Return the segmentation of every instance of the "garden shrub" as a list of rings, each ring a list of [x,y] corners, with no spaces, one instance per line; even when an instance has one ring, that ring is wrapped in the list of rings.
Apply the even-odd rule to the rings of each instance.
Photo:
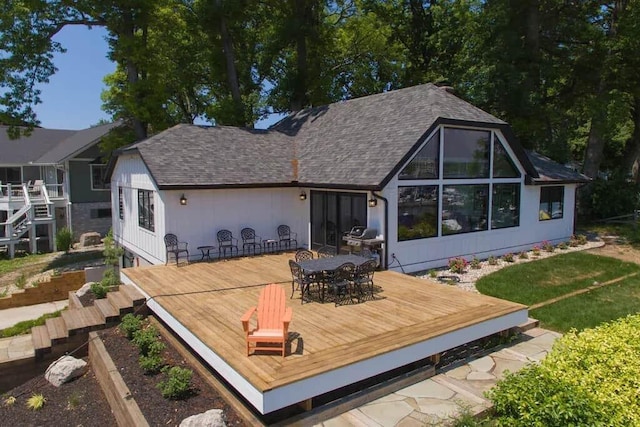
[[[134,333],[132,341],[138,348],[141,355],[147,356],[151,354],[159,354],[164,348],[164,344],[158,339],[158,332],[156,328],[152,326],[148,326],[147,328],[141,329]]]
[[[131,340],[136,332],[142,329],[143,322],[143,318],[139,315],[134,315],[130,313],[124,315],[121,322],[119,326],[120,330],[124,333],[127,339]]]
[[[515,259],[513,254],[512,253],[508,253],[503,255],[503,260],[506,262],[511,263],[515,262]]]
[[[108,288],[112,288],[119,285],[120,284],[120,280],[118,276],[117,275],[115,270],[111,268],[107,268],[103,274],[103,277],[100,283],[103,287]]]
[[[541,254],[541,250],[539,246],[535,245],[532,249],[532,252],[533,256],[539,256]]]
[[[549,355],[538,365],[528,367],[515,374],[508,374],[488,395],[494,402],[498,426],[544,426],[587,425],[624,426],[640,425],[640,401],[637,397],[637,392],[640,388],[640,315],[635,315],[580,332],[571,331],[557,341]]]
[[[528,255],[526,251],[521,251],[518,255],[519,258],[522,259],[528,259]]]
[[[552,243],[548,241],[544,240],[541,244],[542,249],[547,252],[554,252],[554,248],[555,249]]]
[[[448,266],[451,272],[454,273],[460,274],[464,273],[468,264],[468,263],[464,258],[460,257],[455,257],[457,258],[453,258],[449,259]]]
[[[481,267],[481,263],[479,259],[475,256],[474,256],[470,262],[470,267],[473,269],[480,269]]]
[[[57,232],[55,237],[57,249],[68,253],[72,246],[73,242],[73,234],[69,228],[63,227]]]
[[[92,283],[90,288],[96,299],[101,299],[105,298],[109,288],[105,286],[103,286],[101,282],[96,282]]]
[[[163,357],[159,354],[151,354],[146,356],[142,354],[139,359],[139,365],[143,370],[145,374],[149,375],[158,373],[164,365],[164,361]]]
[[[494,266],[498,264],[498,260],[495,256],[491,255],[492,256],[489,256],[487,260],[488,264]]]
[[[640,208],[640,185],[633,182],[628,181],[624,172],[621,173],[615,172],[609,180],[597,179],[590,184],[590,191],[586,192],[587,200],[583,200],[583,206],[588,206],[590,216],[595,219],[603,219],[621,215],[630,214],[636,209]]]
[[[190,369],[178,367],[174,366],[167,370],[165,370],[167,377],[165,381],[161,381],[157,386],[161,390],[162,396],[168,399],[179,399],[187,396],[191,391],[191,385],[190,383],[193,373]]]

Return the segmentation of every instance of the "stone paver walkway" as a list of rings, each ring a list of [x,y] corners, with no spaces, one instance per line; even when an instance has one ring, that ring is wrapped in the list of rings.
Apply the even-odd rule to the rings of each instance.
[[[324,427],[345,427],[349,426],[372,427],[410,427],[443,425],[466,409],[475,414],[480,413],[490,408],[491,404],[484,396],[484,392],[493,387],[499,379],[503,378],[506,371],[515,372],[527,364],[542,360],[548,353],[560,334],[539,328],[534,328],[522,334],[521,339],[488,355],[447,370],[433,377],[405,388],[333,418],[318,425]]]

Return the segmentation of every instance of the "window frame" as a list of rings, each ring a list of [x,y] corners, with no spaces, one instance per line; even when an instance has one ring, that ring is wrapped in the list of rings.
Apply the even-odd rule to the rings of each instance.
[[[565,185],[553,185],[551,186],[544,186],[540,187],[540,195],[538,209],[539,209],[538,218],[539,221],[544,221],[555,220],[564,218],[564,207]],[[543,201],[543,192],[549,192],[558,191],[560,196],[559,200],[552,200],[550,196],[554,194],[547,194],[547,200]],[[554,217],[553,212],[553,202],[559,202],[560,208],[560,216]],[[543,211],[542,207],[544,203],[548,204],[546,212],[549,218],[542,218]]]
[[[120,220],[124,220],[124,197],[123,190],[122,186],[118,186],[118,215]]]
[[[91,190],[94,191],[109,191],[110,187],[109,182],[104,179],[106,175],[107,165],[103,164],[89,164],[90,168]],[[102,176],[104,188],[100,188],[95,186],[94,175],[94,168],[102,168]]]
[[[155,203],[153,190],[138,189],[138,226],[150,232],[155,232],[155,216],[154,211]]]
[[[426,184],[422,185],[404,185],[398,187],[398,193],[400,196],[400,188],[415,188],[420,187],[431,188],[431,190],[436,192],[436,204],[435,221],[434,228],[435,234],[427,236],[420,236],[401,238],[400,235],[400,216],[401,218],[400,211],[402,207],[399,200],[397,205],[398,221],[397,219],[398,227],[397,238],[398,242],[405,241],[424,239],[433,238],[439,236],[439,221],[441,206],[440,186],[436,184]],[[410,231],[416,229],[413,227],[407,227],[408,234]]]

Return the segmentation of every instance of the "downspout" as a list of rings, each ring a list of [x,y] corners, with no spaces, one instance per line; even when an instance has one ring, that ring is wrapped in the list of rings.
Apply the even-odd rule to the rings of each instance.
[[[384,197],[372,191],[371,193],[374,198],[380,200],[384,201],[384,223],[383,227],[384,231],[384,236],[383,240],[384,248],[384,269],[387,269],[389,264],[388,260],[389,258],[388,235],[389,230],[388,221],[388,212],[389,208],[388,204],[389,204],[388,200]]]

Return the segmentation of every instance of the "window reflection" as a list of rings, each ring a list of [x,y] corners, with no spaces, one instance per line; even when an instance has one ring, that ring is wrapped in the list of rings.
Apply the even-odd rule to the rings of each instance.
[[[443,173],[443,178],[485,178],[489,177],[490,136],[490,131],[483,131],[463,129],[445,128],[444,133],[444,150]]]
[[[563,210],[564,188],[563,186],[551,186],[547,187],[541,187],[540,192],[540,197],[539,220],[541,221],[553,219],[558,219],[563,217]]]
[[[500,228],[514,227],[519,225],[520,190],[520,184],[512,183],[514,184],[494,184],[492,198],[492,213],[491,228],[495,229]]]
[[[438,232],[437,226],[438,216],[438,186],[433,185],[429,186],[415,186],[399,187],[398,192],[399,196],[398,201],[398,240],[400,241],[431,237],[437,236]]]
[[[474,185],[447,185],[443,187],[442,210],[442,234],[445,235],[477,231],[487,230],[488,226],[487,222],[488,210],[488,185]]]

